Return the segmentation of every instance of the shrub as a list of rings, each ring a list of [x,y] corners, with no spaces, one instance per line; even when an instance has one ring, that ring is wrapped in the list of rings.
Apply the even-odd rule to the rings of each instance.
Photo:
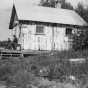
[[[41,69],[42,71],[44,67],[46,69],[44,73],[42,73],[43,76],[47,76],[45,77],[51,81],[55,79],[59,79],[59,81],[63,82],[63,80],[66,80],[66,76],[68,76],[72,75],[76,77],[77,79],[81,80],[85,80],[85,78],[87,78],[88,70],[87,71],[88,64],[87,55],[88,51],[86,50],[83,51],[66,51],[56,52],[52,52],[52,54],[43,55],[37,56],[32,56],[25,58],[15,58],[4,60],[0,60],[0,80],[2,80],[6,81],[6,82],[8,86],[12,85],[20,87],[23,86],[23,87],[27,85],[34,84],[38,85],[38,80],[40,76],[41,78],[40,71]],[[70,63],[69,60],[71,58],[81,58],[79,57],[86,58],[86,62],[84,63]],[[87,79],[86,80],[87,83]]]
[[[87,28],[83,28],[79,30],[78,29],[77,33],[73,34],[73,48],[75,51],[80,50],[88,49],[88,32]]]

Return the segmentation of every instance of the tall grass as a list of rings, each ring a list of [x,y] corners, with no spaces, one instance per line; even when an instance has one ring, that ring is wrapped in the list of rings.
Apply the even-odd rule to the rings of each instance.
[[[75,51],[77,52],[71,51],[54,52],[53,53],[46,55],[32,56],[25,58],[15,58],[3,60],[0,59],[0,79],[1,81],[5,81],[6,83],[6,85],[11,86],[11,85],[19,87],[26,87],[24,86],[32,84],[36,84],[38,83],[38,79],[41,77],[40,70],[44,68],[47,70],[43,73],[41,74],[51,81],[54,79],[59,79],[59,81],[63,82],[63,78],[65,81],[65,78],[63,77],[72,75],[74,76],[78,79],[81,80],[85,80],[85,82],[84,83],[88,81],[87,79],[88,77],[88,69],[87,71],[88,65],[88,59],[87,61],[88,55],[88,51],[86,50],[83,51]],[[86,58],[86,62],[84,63],[70,63],[69,60],[70,59],[72,58]]]

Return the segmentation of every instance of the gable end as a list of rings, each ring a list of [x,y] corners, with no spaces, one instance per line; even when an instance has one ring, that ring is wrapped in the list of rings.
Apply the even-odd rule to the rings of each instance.
[[[15,17],[16,16],[17,18],[16,11],[14,4],[13,7],[12,12],[10,20],[9,29],[13,29]]]

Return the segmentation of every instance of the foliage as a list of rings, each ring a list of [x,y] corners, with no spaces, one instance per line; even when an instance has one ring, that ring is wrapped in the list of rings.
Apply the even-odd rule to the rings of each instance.
[[[5,47],[6,41],[0,41],[0,47]]]
[[[61,0],[62,4],[61,8],[62,7],[64,9],[69,9],[73,10],[74,9],[72,5],[70,4],[72,3],[70,3],[65,0]]]
[[[31,74],[33,73],[29,71],[31,71],[30,68],[31,70],[30,66],[31,67],[29,63],[28,63],[22,59],[10,59],[8,60],[2,61],[2,63],[0,67],[0,80],[6,81],[6,82],[8,86],[13,85],[17,86],[18,87],[25,86],[26,84],[30,84],[35,78],[35,74]]]
[[[88,49],[88,28],[80,28],[82,29],[78,30],[77,34],[73,36],[73,49],[76,50],[81,50]],[[87,16],[88,12],[88,7],[86,7],[83,5],[84,4],[79,2],[77,6],[74,10],[88,23],[88,14]],[[85,25],[84,24],[84,26],[85,26]]]
[[[41,0],[40,3],[40,5],[48,7],[55,7],[55,0]]]
[[[82,17],[84,17],[85,11],[84,13],[85,9],[83,4],[79,2],[77,6],[77,8],[75,8],[75,11]]]
[[[73,49],[76,50],[81,50],[88,49],[88,30],[86,28],[78,30],[77,34],[74,34],[73,37]]]
[[[41,0],[40,3],[40,5],[48,7],[52,7],[55,8],[55,1],[57,0]],[[73,9],[73,5],[72,7],[71,3],[66,2],[66,0],[61,0],[62,6],[61,7],[65,9]]]
[[[88,58],[88,54],[87,56],[88,51],[86,50],[87,51],[83,50],[85,51],[67,51],[55,52],[55,51],[47,55],[32,56],[25,58],[15,58],[4,60],[0,60],[0,80],[2,81],[6,81],[6,85],[11,86],[22,87],[20,88],[25,87],[28,85],[32,85],[30,84],[36,85],[40,84],[39,83],[38,79],[42,77],[46,78],[51,81],[55,79],[57,79],[61,82],[66,81],[66,76],[68,76],[68,78],[71,74],[72,75],[81,80],[83,80],[80,78],[82,78],[84,74],[86,77],[87,78],[88,71],[87,69],[88,65],[88,61],[87,59],[85,63],[78,63],[80,62],[74,63],[70,63],[69,59],[72,58]],[[42,73],[39,71],[42,70]],[[85,77],[83,78],[84,80],[85,78]]]
[[[74,10],[87,22],[88,24],[88,14],[87,16],[88,12],[88,7],[86,7],[83,5],[84,4],[79,2],[77,6]]]

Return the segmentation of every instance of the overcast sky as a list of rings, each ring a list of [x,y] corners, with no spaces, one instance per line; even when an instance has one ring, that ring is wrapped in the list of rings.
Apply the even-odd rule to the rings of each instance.
[[[10,18],[11,14],[11,9],[13,4],[13,0],[0,0],[0,40],[6,40],[9,36],[11,39],[12,33],[12,31],[8,29],[9,25]],[[19,3],[27,4],[31,4],[32,6],[33,3],[38,4],[40,0],[14,0],[14,2]],[[74,7],[78,5],[77,4],[78,2],[82,2],[86,5],[87,5],[86,2],[87,4],[88,0],[67,0],[67,2],[70,2]]]

